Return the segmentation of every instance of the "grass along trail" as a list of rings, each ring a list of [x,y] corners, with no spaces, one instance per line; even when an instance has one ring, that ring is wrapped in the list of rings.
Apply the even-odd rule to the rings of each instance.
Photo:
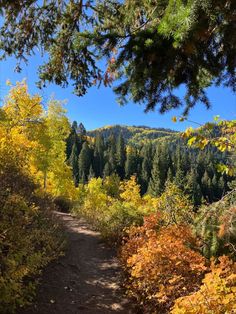
[[[88,225],[84,219],[77,219],[68,214],[56,212],[58,219],[62,220],[66,230],[67,236],[67,245],[65,255],[47,267],[44,271],[41,278],[41,282],[38,288],[36,299],[33,305],[28,308],[20,310],[19,314],[75,314],[86,313],[91,314],[104,313],[123,313],[128,314],[134,312],[121,287],[121,271],[114,250],[106,246],[102,240],[99,233],[92,230]]]

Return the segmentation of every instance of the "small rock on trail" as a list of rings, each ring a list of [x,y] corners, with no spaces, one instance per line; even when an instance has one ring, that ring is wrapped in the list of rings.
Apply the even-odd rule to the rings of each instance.
[[[119,313],[128,314],[135,313],[126,297],[121,287],[121,271],[114,250],[106,246],[102,241],[99,233],[91,230],[84,219],[75,219],[70,214],[60,213],[55,213],[64,224],[68,237],[65,255],[49,265],[42,274],[41,283],[38,288],[35,303],[28,308],[22,309],[17,314],[100,314]]]

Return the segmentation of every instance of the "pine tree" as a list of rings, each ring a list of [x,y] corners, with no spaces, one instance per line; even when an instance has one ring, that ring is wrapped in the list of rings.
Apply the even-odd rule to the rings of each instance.
[[[95,177],[95,172],[92,165],[90,165],[88,179],[88,181]]]
[[[183,163],[183,154],[186,152],[182,150],[180,145],[178,145],[176,149],[175,164],[175,174],[174,183],[182,190],[184,190],[186,183],[186,178],[184,170],[185,165]]]
[[[133,147],[128,147],[127,150],[127,156],[125,164],[125,176],[126,178],[130,178],[131,175],[136,174],[137,174],[138,166],[138,160],[137,153],[137,149]]]
[[[78,134],[79,134],[83,137],[84,136],[86,136],[86,130],[83,124],[84,123],[80,123],[77,130]]]
[[[202,196],[201,188],[200,187],[197,180],[197,173],[195,167],[194,169],[193,167],[187,176],[187,181],[185,189],[186,192],[188,193],[193,205],[195,206],[199,206],[201,204]]]
[[[79,172],[78,155],[78,149],[76,143],[74,143],[72,149],[72,151],[70,157],[68,161],[68,163],[72,168],[73,179],[76,187],[77,185],[78,187],[79,177]]]
[[[151,179],[149,183],[148,190],[149,193],[154,196],[158,196],[164,191],[165,183],[163,179],[163,170],[161,167],[161,151],[160,146],[158,146],[155,153],[154,158],[153,165],[151,173]]]
[[[110,161],[107,161],[104,167],[103,176],[104,178],[111,175],[112,173],[111,166],[109,162]]]
[[[203,176],[201,180],[202,189],[202,193],[205,198],[208,202],[211,202],[211,196],[212,198],[211,191],[212,183],[207,171],[205,171]]]
[[[168,184],[173,182],[174,176],[173,177],[173,172],[171,167],[169,167],[167,172],[167,176],[166,185],[168,182]]]
[[[72,148],[75,143],[77,146],[77,150],[79,151],[78,143],[77,128],[77,122],[75,121],[74,120],[71,126],[71,130],[69,135],[67,139],[66,140],[66,151],[67,161],[70,157],[72,152]]]
[[[219,180],[218,183],[219,194],[219,198],[223,197],[224,193],[225,195],[226,189],[226,185],[225,180],[223,175],[222,175]]]
[[[96,82],[108,85],[116,78],[118,83],[115,89],[121,103],[125,103],[127,97],[131,96],[134,102],[146,104],[146,110],[154,109],[157,104],[162,113],[176,107],[185,106],[185,113],[200,101],[209,107],[209,101],[205,89],[212,84],[224,84],[235,91],[235,65],[236,45],[234,36],[230,36],[231,31],[235,29],[235,1],[215,1],[209,0],[173,1],[121,0],[105,1],[57,1],[53,0],[43,1],[30,0],[18,1],[5,1],[0,1],[0,7],[3,17],[1,25],[1,47],[3,58],[14,56],[19,60],[27,58],[36,47],[42,47],[48,57],[46,63],[39,68],[40,80],[39,85],[44,86],[46,82],[54,82],[65,87],[68,83],[68,79],[72,80],[75,87],[75,94],[81,96]],[[185,97],[179,97],[178,88],[184,85]],[[117,51],[118,62],[112,58],[113,51]],[[102,57],[105,62],[105,67],[101,61]],[[108,69],[103,76],[104,68]],[[77,42],[74,38],[81,38]]]
[[[94,155],[93,160],[93,168],[95,172],[96,177],[101,177],[103,176],[104,160],[104,155],[105,149],[104,140],[101,134],[99,133],[97,133],[95,139]]]
[[[87,143],[88,142],[84,142],[79,157],[79,179],[83,184],[87,182],[91,163],[91,152]]]
[[[152,166],[152,145],[150,144],[148,144],[144,146],[142,150],[142,154],[143,160],[142,158],[141,173],[141,192],[142,194],[146,193],[151,176]]]
[[[109,162],[110,166],[110,174],[112,173],[116,173],[117,169],[116,156],[116,140],[114,134],[111,134],[111,135],[108,140],[108,145],[107,158]]]
[[[124,179],[125,173],[125,163],[126,157],[125,144],[124,139],[122,135],[122,133],[120,133],[117,140],[116,151],[116,156],[117,168],[117,172],[121,179]]]

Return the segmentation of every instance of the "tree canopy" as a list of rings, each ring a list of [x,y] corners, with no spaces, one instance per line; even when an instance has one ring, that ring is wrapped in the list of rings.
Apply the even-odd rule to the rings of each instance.
[[[232,35],[236,29],[235,17],[236,13],[236,3],[232,0],[133,0],[120,1],[116,0],[68,0],[46,0],[42,1],[32,0],[2,1],[0,4],[0,9],[3,16],[3,20],[0,31],[2,58],[14,55],[19,61],[16,69],[20,71],[20,62],[25,60],[40,47],[41,53],[45,53],[49,56],[39,69],[39,86],[43,87],[46,82],[52,82],[66,87],[69,80],[73,81],[75,93],[80,96],[84,95],[89,87],[102,84],[109,85],[116,81],[115,91],[121,104],[125,103],[130,98],[135,102],[145,104],[146,110],[152,110],[157,106],[161,113],[173,108],[184,106],[184,114],[198,102],[202,102],[209,108],[210,103],[206,93],[206,88],[214,84],[228,86],[235,92],[236,38]],[[178,88],[184,86],[185,94],[182,100],[178,94]]]

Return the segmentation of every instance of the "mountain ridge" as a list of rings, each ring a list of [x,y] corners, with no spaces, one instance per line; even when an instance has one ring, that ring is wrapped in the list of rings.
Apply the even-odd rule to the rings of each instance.
[[[93,130],[87,131],[87,135],[94,137],[98,134],[101,134],[104,138],[105,140],[111,136],[112,134],[117,137],[120,134],[122,134],[127,144],[138,145],[144,142],[157,140],[164,137],[171,136],[178,134],[180,132],[172,130],[168,128],[160,128],[145,126],[144,125],[138,126],[133,126],[114,124],[116,125],[108,125]]]

